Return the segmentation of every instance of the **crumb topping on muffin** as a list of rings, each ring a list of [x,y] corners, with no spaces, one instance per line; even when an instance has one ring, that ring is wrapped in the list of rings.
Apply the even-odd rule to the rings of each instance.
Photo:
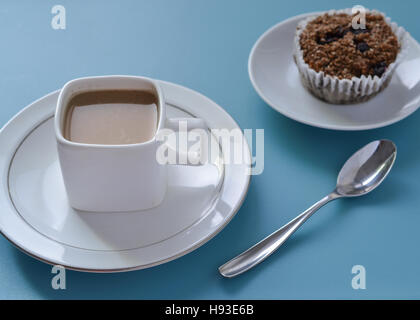
[[[350,79],[353,77],[370,76],[375,76],[382,77],[389,65],[396,61],[400,48],[397,38],[381,14],[366,13],[366,29],[353,29],[352,24],[353,16],[345,13],[331,15],[325,14],[316,18],[308,23],[306,27],[302,32],[300,38],[300,45],[303,52],[304,61],[313,69],[318,72],[323,71],[326,75],[335,76],[341,79]]]

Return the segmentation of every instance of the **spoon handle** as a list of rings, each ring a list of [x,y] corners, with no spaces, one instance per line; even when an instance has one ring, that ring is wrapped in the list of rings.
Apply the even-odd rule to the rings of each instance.
[[[319,209],[331,201],[339,198],[340,197],[337,193],[333,192],[315,204],[296,218],[271,235],[240,255],[228,262],[219,268],[219,271],[224,277],[231,278],[235,277],[251,269],[266,259],[272,254],[301,226]]]

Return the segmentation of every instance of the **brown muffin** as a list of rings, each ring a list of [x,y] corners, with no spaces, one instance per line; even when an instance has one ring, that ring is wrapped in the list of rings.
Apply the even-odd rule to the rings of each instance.
[[[335,104],[348,104],[364,102],[375,96],[387,87],[391,80],[397,66],[402,60],[408,49],[408,33],[380,12],[367,10],[365,15],[366,19],[365,29],[354,29],[352,23],[355,16],[350,8],[337,11],[330,11],[326,13],[304,19],[298,24],[294,41],[294,57],[303,85],[315,96],[327,102]]]
[[[395,61],[400,48],[397,37],[387,23],[382,15],[370,13],[366,14],[366,29],[353,29],[352,22],[354,16],[343,13],[332,15],[325,14],[316,18],[308,24],[302,33],[300,39],[300,43],[305,62],[313,69],[318,72],[323,71],[326,75],[335,76],[341,79],[371,75],[381,77],[384,73],[389,65]]]

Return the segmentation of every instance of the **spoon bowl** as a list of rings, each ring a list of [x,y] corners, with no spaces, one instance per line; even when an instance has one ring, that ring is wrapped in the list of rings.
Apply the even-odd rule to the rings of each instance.
[[[394,143],[388,140],[381,140],[372,142],[354,154],[344,165],[338,177],[336,191],[337,194],[344,197],[355,197],[362,196],[372,191],[378,187],[388,175],[395,162],[397,154],[397,149]]]

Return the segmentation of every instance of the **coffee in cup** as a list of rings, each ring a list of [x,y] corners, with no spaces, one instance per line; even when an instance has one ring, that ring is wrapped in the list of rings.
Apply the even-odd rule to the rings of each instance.
[[[105,90],[103,91],[90,91],[78,94],[71,98],[66,109],[63,131],[64,138],[77,143],[111,145],[120,145],[142,143],[150,140],[155,136],[157,127],[158,117],[158,100],[155,94],[149,91],[135,90]]]

